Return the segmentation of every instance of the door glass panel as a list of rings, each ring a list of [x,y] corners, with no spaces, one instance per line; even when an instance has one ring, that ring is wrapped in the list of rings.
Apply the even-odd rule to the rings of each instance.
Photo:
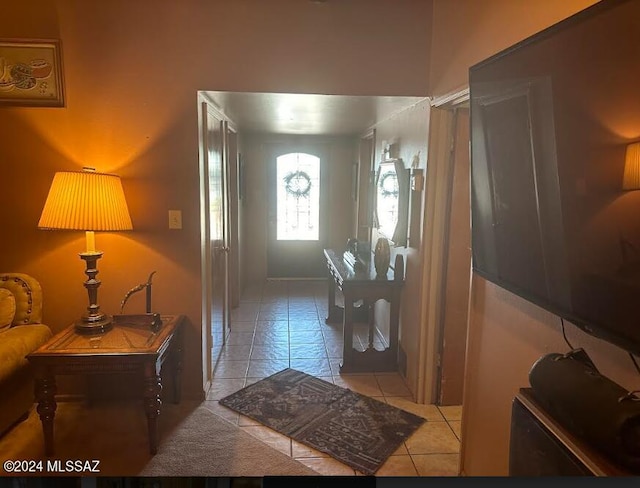
[[[222,168],[219,160],[214,160],[210,162],[209,171],[210,208],[210,232],[211,240],[219,245],[223,239],[223,207]]]
[[[320,159],[316,156],[304,153],[289,153],[276,158],[277,214],[277,240],[294,240],[315,241],[319,240],[320,188]]]

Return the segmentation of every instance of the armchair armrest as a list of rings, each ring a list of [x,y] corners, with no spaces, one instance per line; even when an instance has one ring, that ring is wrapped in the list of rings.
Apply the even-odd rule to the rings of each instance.
[[[16,311],[13,325],[22,325],[42,322],[42,306],[43,298],[41,285],[36,279],[29,275],[22,273],[0,273],[0,287],[10,290],[14,296],[16,301]]]

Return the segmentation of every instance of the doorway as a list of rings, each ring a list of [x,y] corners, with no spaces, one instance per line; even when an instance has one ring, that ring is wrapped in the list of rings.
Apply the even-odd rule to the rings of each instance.
[[[200,126],[200,189],[201,211],[205,222],[201,238],[203,325],[203,358],[206,362],[207,375],[204,379],[205,386],[210,383],[215,365],[219,359],[230,327],[229,290],[230,217],[229,175],[229,124],[205,96],[199,96]]]
[[[267,278],[317,278],[325,276],[325,266],[322,257],[322,252],[326,239],[326,161],[319,146],[276,145],[270,152],[267,183],[268,187],[267,272]]]

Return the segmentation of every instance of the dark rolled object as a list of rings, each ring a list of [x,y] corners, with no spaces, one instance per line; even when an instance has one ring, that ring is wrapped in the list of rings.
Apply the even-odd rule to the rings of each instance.
[[[582,350],[577,355],[552,353],[541,357],[533,366],[529,374],[529,378],[533,394],[537,401],[551,416],[577,437],[579,437],[612,461],[636,473],[640,473],[640,399],[609,379],[601,375]]]

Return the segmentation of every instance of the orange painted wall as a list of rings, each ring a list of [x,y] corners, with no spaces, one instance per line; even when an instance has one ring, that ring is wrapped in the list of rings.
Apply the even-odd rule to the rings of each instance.
[[[567,350],[561,332],[559,318],[475,275],[471,285],[469,329],[462,430],[462,471],[469,476],[504,475],[508,474],[508,447],[510,428],[511,402],[520,387],[528,387],[528,373],[535,360],[547,353]],[[434,95],[442,95],[468,84],[468,70],[469,66],[594,3],[590,0],[575,0],[559,2],[548,0],[529,1],[525,0],[435,0],[434,5],[434,49],[431,64],[431,83]],[[638,388],[638,376],[627,354],[619,348],[589,336],[568,323],[567,334],[575,346],[585,348],[603,374],[628,388]]]
[[[107,2],[76,0],[32,0],[3,3],[0,37],[60,38],[62,42],[66,99],[66,108],[0,108],[0,270],[29,272],[41,281],[45,295],[44,318],[57,331],[76,319],[86,305],[83,264],[77,255],[84,247],[82,234],[38,231],[36,225],[54,172],[89,166],[121,175],[135,230],[129,233],[97,235],[97,247],[106,253],[100,263],[100,302],[106,312],[115,312],[124,293],[154,270],[154,308],[164,313],[185,313],[191,322],[186,335],[185,394],[193,397],[202,394],[200,276],[200,230],[198,169],[197,90],[266,91],[360,95],[426,95],[429,67],[425,62],[430,47],[431,2],[370,0],[319,3],[290,0],[244,0],[222,1],[198,0],[111,0]],[[167,215],[169,208],[183,211],[183,230],[169,230]]]
[[[436,96],[445,94],[468,85],[468,67],[581,10],[597,2],[592,0],[433,0],[433,25],[432,50],[430,60],[430,95]]]

